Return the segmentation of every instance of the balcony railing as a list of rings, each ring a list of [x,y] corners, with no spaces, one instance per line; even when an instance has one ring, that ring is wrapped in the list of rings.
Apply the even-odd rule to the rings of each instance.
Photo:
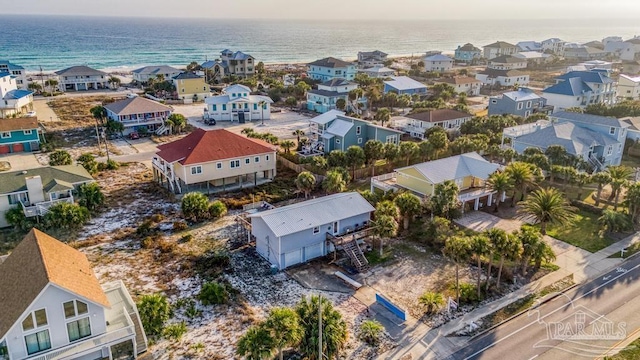
[[[49,208],[58,203],[63,202],[73,204],[74,200],[72,196],[49,201],[47,201],[38,203],[34,205],[27,206],[21,202],[22,208],[23,206],[23,211],[26,217],[43,216],[48,212]]]

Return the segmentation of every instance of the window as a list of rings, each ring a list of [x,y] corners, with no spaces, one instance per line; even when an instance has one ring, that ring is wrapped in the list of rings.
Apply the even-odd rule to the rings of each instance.
[[[250,164],[250,158],[246,158],[245,160],[245,164]]]
[[[395,145],[396,141],[396,135],[388,135],[390,136],[386,136],[386,141],[384,142],[389,143],[394,143]]]
[[[217,169],[222,169],[222,163],[217,163],[216,166]]]
[[[267,155],[265,157],[265,161],[269,161],[270,157],[271,156]]]
[[[612,135],[616,134],[615,133],[615,127],[610,127],[609,133]]]
[[[67,330],[70,342],[87,337],[91,335],[91,328],[89,318],[90,317],[86,317],[81,319],[67,323]]]
[[[41,309],[33,312],[27,315],[23,321],[22,324],[23,331],[27,331],[32,330],[36,328],[48,325],[46,310],[45,309]]]
[[[616,152],[621,153],[622,149],[622,144],[618,144],[618,151]]]
[[[611,155],[613,152],[613,146],[611,145],[610,144],[607,148],[607,156]]]
[[[214,104],[212,106],[212,111],[217,111],[217,106],[218,105]]]
[[[77,300],[66,302],[63,305],[65,314],[65,318],[67,319],[88,313],[88,308],[87,304],[81,301]]]
[[[254,103],[253,106],[253,110],[257,110],[257,108],[258,104]]]
[[[239,168],[240,166],[240,161],[238,160],[234,160],[230,161],[230,167],[233,168]]]
[[[257,156],[254,158],[254,162],[257,163],[261,162],[260,161],[260,157],[258,156]]]
[[[313,234],[317,234],[321,231],[320,230],[319,226],[317,226],[313,228]]]
[[[11,133],[9,132],[2,132],[1,137],[1,138],[5,139],[7,138],[11,138]]]
[[[265,109],[266,111],[267,107],[267,103],[265,102],[262,107],[262,109]]]
[[[491,102],[493,104],[497,104],[497,100],[496,99],[492,99]]]
[[[335,141],[336,144],[340,144],[341,142],[341,140],[336,138]]]
[[[529,100],[526,105],[526,108],[531,108],[532,104],[531,100],[530,102]]]
[[[202,166],[194,166],[192,167],[191,168],[191,174],[194,175],[201,174],[202,172]]]
[[[357,126],[356,129],[356,135],[360,135],[361,133],[361,126]]]
[[[234,102],[232,105],[232,109],[236,109],[236,105]]]
[[[225,111],[227,110],[227,105],[226,104],[222,104],[222,110]]]
[[[523,105],[525,104],[521,103],[518,103],[517,105],[517,109],[519,110],[523,109]]]
[[[23,133],[25,135],[30,135],[32,134],[32,130],[24,130]]]
[[[49,332],[49,330],[45,330],[30,334],[25,336],[25,341],[27,352],[29,355],[46,350],[51,349],[51,342]]]
[[[362,144],[363,140],[362,138],[358,138],[357,142],[358,144]]]
[[[338,223],[337,221],[333,223],[333,233],[336,234],[339,232],[338,229]]]

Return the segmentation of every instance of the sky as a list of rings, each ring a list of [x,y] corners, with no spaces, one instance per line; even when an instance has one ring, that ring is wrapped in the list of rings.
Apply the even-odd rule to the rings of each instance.
[[[390,20],[485,19],[640,19],[640,0],[537,0],[531,1],[515,0],[259,0],[89,0],[0,0],[0,14],[27,14],[50,15],[156,17],[242,19],[328,19],[337,20],[346,19],[369,20],[386,19]]]

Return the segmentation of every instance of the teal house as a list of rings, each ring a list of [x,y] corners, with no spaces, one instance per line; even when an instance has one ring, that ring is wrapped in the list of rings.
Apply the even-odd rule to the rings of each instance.
[[[40,140],[41,140],[37,118],[33,117],[27,118],[16,118],[0,119],[0,154],[20,152],[30,152],[40,150]]]
[[[307,64],[307,74],[309,78],[323,82],[338,78],[341,78],[347,80],[354,80],[356,73],[356,67],[354,63],[345,61],[331,57],[327,57]]]
[[[337,110],[331,110],[310,120],[310,131],[309,133],[310,145],[302,149],[299,154],[303,156],[310,156],[326,154],[334,150],[346,151],[349,147],[354,145],[362,147],[369,140],[377,140],[383,143],[390,143],[399,144],[400,139],[403,132],[393,129],[380,126],[364,120],[346,116],[345,113]]]

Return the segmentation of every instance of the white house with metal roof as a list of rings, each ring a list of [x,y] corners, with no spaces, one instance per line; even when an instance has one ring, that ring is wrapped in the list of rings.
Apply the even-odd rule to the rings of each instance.
[[[622,74],[620,74],[618,82],[618,87],[617,91],[618,93],[618,97],[626,99],[629,98],[636,100],[640,99],[640,76],[633,76]]]
[[[109,88],[108,79],[108,75],[101,71],[85,66],[73,66],[56,72],[59,82],[58,86],[60,92],[71,91],[80,91],[104,89]]]
[[[335,246],[332,240],[346,235],[347,239],[352,234],[368,227],[374,207],[357,192],[348,192],[330,195],[270,210],[250,214],[251,224],[251,234],[255,239],[257,252],[280,270],[326,255],[333,250]]]
[[[409,77],[405,76],[396,76],[391,78],[391,80],[384,81],[384,90],[383,90],[385,94],[391,91],[395,92],[399,95],[404,94],[414,95],[413,94],[425,95],[427,91],[427,86],[424,84]]]
[[[33,91],[19,88],[16,77],[8,72],[0,71],[0,118],[7,118],[13,116],[24,114],[33,109]]]
[[[436,54],[429,56],[424,57],[425,71],[430,72],[435,71],[440,72],[444,72],[449,71],[453,68],[453,64],[454,60],[446,55],[439,54]]]
[[[133,79],[138,82],[145,83],[151,79],[157,80],[158,79],[162,79],[165,81],[171,81],[174,77],[179,75],[183,71],[167,65],[158,65],[156,66],[147,66],[140,68],[136,69],[132,71]]]
[[[245,121],[262,120],[266,120],[270,119],[270,107],[273,101],[270,97],[259,95],[251,95],[251,89],[245,85],[235,84],[225,88],[222,95],[209,97],[205,99],[206,108],[204,114],[204,119],[212,119],[218,121],[236,121],[243,124]]]
[[[376,78],[383,78],[390,77],[395,75],[395,70],[392,69],[384,66],[381,64],[379,64],[372,67],[362,69],[358,69],[358,72],[361,73],[368,75],[369,77]]]
[[[21,66],[10,62],[6,60],[0,60],[0,73],[4,72],[8,72],[12,76],[13,76],[18,89],[27,90],[28,88],[28,81],[25,68]]]

